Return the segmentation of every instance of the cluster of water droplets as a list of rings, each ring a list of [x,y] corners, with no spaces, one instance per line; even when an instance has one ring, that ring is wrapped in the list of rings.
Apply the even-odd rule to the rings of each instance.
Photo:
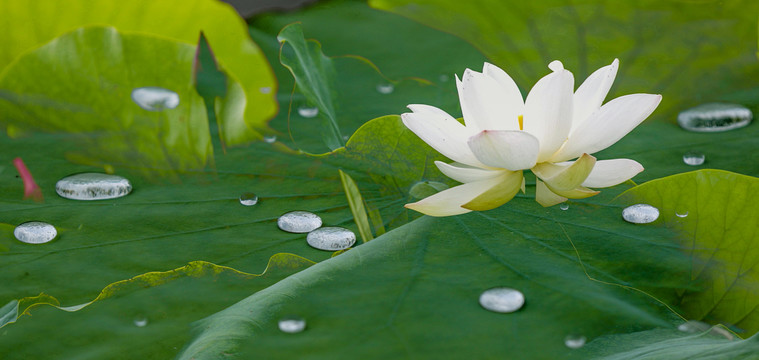
[[[317,215],[313,213],[305,211],[291,211],[279,217],[277,222],[278,226],[281,230],[293,233],[308,233],[307,238],[307,243],[316,249],[328,251],[336,251],[348,249],[356,243],[356,235],[350,230],[340,227],[322,227],[322,219]]]
[[[132,190],[132,186],[129,180],[120,176],[98,173],[82,173],[65,177],[57,182],[55,188],[58,195],[67,199],[85,201],[112,199],[122,197],[128,195]],[[58,232],[55,226],[45,222],[37,221],[29,221],[18,225],[14,230],[14,236],[17,240],[29,244],[44,244],[53,240],[58,236]]]
[[[693,132],[722,132],[744,127],[749,125],[753,118],[753,114],[751,110],[741,105],[726,103],[707,103],[691,108],[685,110],[679,113],[677,119],[679,126],[685,130]],[[706,156],[698,151],[688,151],[683,156],[683,162],[690,166],[699,166],[705,163]]]

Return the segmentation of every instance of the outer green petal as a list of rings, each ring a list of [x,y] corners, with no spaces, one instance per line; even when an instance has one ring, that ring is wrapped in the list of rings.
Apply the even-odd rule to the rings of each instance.
[[[511,200],[521,188],[523,180],[523,175],[522,171],[510,171],[498,177],[500,182],[461,207],[469,210],[482,211],[489,210],[498,207]]]
[[[550,163],[541,163],[532,168],[533,173],[544,181],[549,186],[553,189],[568,191],[576,188],[584,182],[595,166],[596,158],[587,154],[583,154],[580,158],[569,166],[563,166]]]
[[[536,182],[536,201],[543,206],[546,207],[552,206],[563,202],[567,200],[567,198],[558,195],[550,190],[543,182],[538,179]]]

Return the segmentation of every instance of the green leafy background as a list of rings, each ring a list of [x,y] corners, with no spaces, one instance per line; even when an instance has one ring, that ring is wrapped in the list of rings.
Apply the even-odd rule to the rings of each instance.
[[[115,17],[106,4],[90,10],[106,28],[74,19],[44,36],[9,36],[3,54],[6,67],[0,78],[0,122],[24,133],[1,134],[0,195],[0,305],[0,345],[5,359],[253,358],[430,358],[453,357],[500,358],[753,358],[758,351],[756,305],[756,206],[759,136],[756,124],[726,133],[690,133],[679,129],[673,120],[678,110],[707,101],[734,101],[757,111],[756,5],[751,2],[593,1],[507,6],[497,1],[407,3],[384,0],[369,3],[420,22],[415,22],[355,1],[328,1],[292,13],[262,14],[249,20],[251,36],[262,52],[254,56],[261,66],[250,66],[251,52],[226,46],[211,34],[215,26],[241,22],[225,6],[209,1],[159,3],[187,11],[181,21],[162,21],[162,31],[139,31],[158,21],[123,12]],[[423,180],[452,184],[432,164],[442,158],[403,126],[398,116],[410,102],[435,105],[459,117],[453,74],[481,67],[486,57],[511,73],[524,90],[546,72],[549,60],[560,58],[579,80],[619,56],[620,74],[610,97],[633,92],[663,93],[665,102],[649,120],[597,158],[633,158],[647,168],[633,180],[643,185],[624,184],[569,205],[569,209],[543,208],[534,202],[534,178],[528,176],[527,192],[499,209],[447,218],[426,218],[402,208],[413,185]],[[292,73],[280,63],[279,31],[296,21],[306,38],[319,40],[323,58],[334,66],[334,81],[327,90],[336,110],[330,124],[351,137],[336,151],[323,139],[324,122],[298,117],[296,108],[313,102],[313,94],[294,86]],[[277,230],[276,217],[290,210],[309,210],[321,215],[326,225],[344,226],[358,233],[338,169],[352,177],[364,200],[376,238],[338,255],[309,248],[303,235]],[[105,169],[131,178],[135,191],[125,198],[81,203],[61,198],[54,193],[55,182],[68,174]],[[227,79],[227,94],[215,101],[216,127],[192,88],[193,46],[202,27]],[[182,105],[172,110],[143,115],[127,95],[145,77],[178,91]],[[15,18],[77,19],[82,8],[31,7],[3,1],[6,27],[35,26]],[[483,310],[476,301],[483,290],[501,285],[524,292],[526,305],[511,315]],[[47,221],[59,228],[59,238],[45,245],[25,245],[13,239],[12,227],[29,220]],[[622,221],[621,209],[639,201],[659,207],[660,219],[644,226]],[[45,195],[42,203],[23,199],[23,184],[10,162],[21,156]],[[712,332],[690,334],[675,330],[685,319],[724,325],[744,340],[729,340]],[[224,120],[238,118],[256,132],[238,142],[225,135]],[[302,334],[284,334],[277,329],[278,318],[299,315],[309,323]],[[156,126],[202,140],[179,143],[150,137]],[[706,153],[705,171],[683,164],[681,154],[692,149]],[[563,339],[572,334],[587,336],[589,343],[581,349],[568,350]],[[238,195],[251,191],[259,195],[259,205],[241,206]],[[85,50],[98,54],[93,64],[67,61]],[[109,96],[92,79],[109,79],[120,90]],[[282,110],[267,124],[276,107],[259,90],[268,85]],[[103,117],[134,121],[122,129],[105,123]],[[166,166],[186,157],[204,159],[188,166]],[[277,142],[249,142],[266,133],[277,133]],[[141,151],[125,152],[107,144],[128,144]],[[393,84],[393,93],[381,94],[376,86]],[[89,304],[72,313],[47,304],[65,307]],[[290,46],[313,43],[292,36]],[[153,8],[144,8],[150,16],[168,16]],[[121,38],[123,53],[109,44]],[[176,66],[159,67],[169,56]],[[268,76],[270,63],[279,85]],[[254,46],[238,33],[235,40]]]

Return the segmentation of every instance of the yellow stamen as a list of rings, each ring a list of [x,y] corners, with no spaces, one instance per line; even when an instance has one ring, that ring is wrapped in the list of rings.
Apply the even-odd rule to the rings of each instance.
[[[518,117],[519,127],[520,130],[523,130],[523,115],[519,115]]]

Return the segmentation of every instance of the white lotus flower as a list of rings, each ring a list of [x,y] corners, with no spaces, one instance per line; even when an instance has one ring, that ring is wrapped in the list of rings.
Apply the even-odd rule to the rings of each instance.
[[[590,155],[614,144],[648,117],[661,102],[661,95],[635,94],[622,96],[602,104],[616,76],[619,62],[616,58],[611,64],[597,70],[574,92],[574,79],[572,73],[564,69],[561,62],[553,61],[548,67],[553,71],[538,81],[524,100],[515,82],[501,68],[485,62],[482,74],[467,68],[461,80],[456,77],[465,126],[439,108],[426,105],[408,105],[412,112],[402,114],[403,123],[429,145],[455,162],[450,164],[437,161],[436,165],[444,175],[464,183],[405,206],[431,216],[447,216],[495,208],[512,199],[520,189],[524,190],[523,170],[530,169],[537,176],[536,199],[542,206],[551,206],[567,200],[585,198],[599,193],[589,188],[610,187],[628,180],[644,169],[639,163],[629,159],[598,160]]]

